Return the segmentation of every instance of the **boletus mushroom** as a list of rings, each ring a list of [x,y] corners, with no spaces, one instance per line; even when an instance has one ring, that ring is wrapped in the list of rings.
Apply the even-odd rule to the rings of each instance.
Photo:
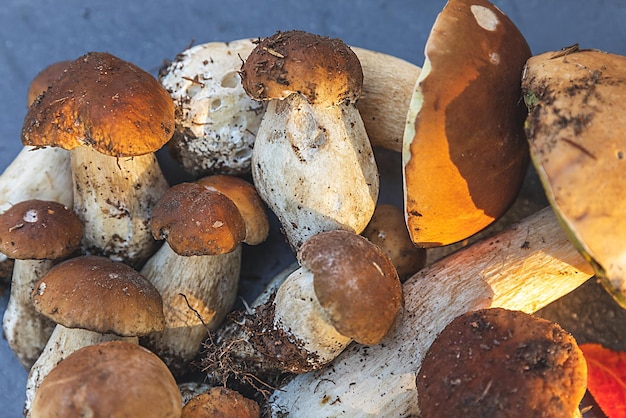
[[[520,80],[524,64],[530,56],[530,50],[523,36],[508,17],[486,0],[450,0],[436,19],[425,48],[425,61],[415,87],[408,114],[403,147],[404,187],[406,220],[412,240],[419,246],[428,247],[446,245],[460,241],[483,229],[501,216],[517,197],[528,166],[528,149],[523,129],[526,112],[521,97]]]
[[[436,338],[427,352],[417,376],[417,384],[419,408],[423,418],[438,417],[518,417],[523,418],[538,417],[555,418],[579,416],[578,406],[585,393],[587,384],[587,369],[585,359],[574,338],[557,324],[519,311],[495,308],[468,312],[454,319]]]
[[[74,189],[74,210],[85,224],[84,249],[88,254],[103,255],[138,267],[158,248],[147,225],[153,206],[168,187],[154,154],[170,139],[174,129],[174,106],[170,96],[151,75],[135,65],[107,53],[91,52],[71,62],[64,71],[52,84],[29,108],[22,127],[22,144],[37,147],[59,147],[70,150]]]
[[[365,228],[374,211],[379,187],[378,171],[370,143],[361,118],[355,104],[361,93],[363,74],[358,58],[343,41],[300,31],[289,31],[277,33],[260,41],[243,64],[241,71],[243,89],[254,99],[269,101],[255,140],[252,156],[252,176],[259,194],[280,220],[284,232],[293,249],[297,249],[310,237],[322,231],[341,229],[359,233]]]
[[[622,174],[626,163],[626,139],[623,134],[626,122],[620,97],[626,93],[626,57],[593,50],[580,50],[576,45],[561,51],[547,52],[528,59],[522,82],[525,100],[530,112],[526,124],[526,129],[532,160],[550,203],[574,244],[593,266],[604,287],[621,307],[626,308],[626,228],[621,225],[626,214],[626,191]]]

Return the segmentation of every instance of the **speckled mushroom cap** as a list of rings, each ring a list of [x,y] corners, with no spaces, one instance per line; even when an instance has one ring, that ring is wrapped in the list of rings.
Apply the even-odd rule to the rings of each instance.
[[[241,69],[242,84],[248,95],[257,100],[282,99],[296,92],[302,94],[312,103],[330,106],[345,102],[355,102],[361,94],[363,75],[360,63],[356,55],[343,41],[301,31],[279,32],[260,41],[247,58]]]
[[[71,417],[85,416],[102,417],[130,417],[175,418],[180,417],[182,413],[181,396],[173,376],[161,359],[153,353],[139,345],[123,341],[110,341],[82,348],[74,352],[52,369],[42,382],[34,397],[31,410],[32,418]]]
[[[82,145],[88,145],[106,155],[117,157],[143,155],[160,149],[170,138],[174,130],[174,105],[170,96],[150,74],[133,64],[107,53],[91,52],[70,63],[62,74],[52,84],[29,108],[22,127],[22,144],[39,147],[56,146],[70,150]]]
[[[269,233],[269,221],[265,206],[254,185],[243,179],[238,177],[226,175],[212,175],[197,180],[198,183],[211,190],[215,190],[225,195],[233,201],[239,210],[244,220],[246,227],[246,234],[244,242],[250,245],[257,245],[264,241],[267,237]]]
[[[246,227],[245,222],[235,203],[225,195],[215,190],[210,190],[198,183],[180,183],[170,188],[158,202],[153,211],[150,223],[153,235],[157,239],[166,239],[173,251],[183,256],[225,254],[234,250],[243,240],[246,234]]]
[[[69,328],[80,328],[102,333],[111,333],[122,336],[141,336],[164,329],[164,319],[162,298],[154,286],[138,272],[128,265],[98,256],[81,256],[64,261],[51,269],[35,286],[33,294],[33,303],[36,310],[57,323]]]
[[[429,247],[451,244],[465,239],[489,225],[502,216],[518,195],[529,164],[528,146],[523,130],[524,119],[527,112],[521,99],[521,79],[523,67],[531,52],[525,39],[513,22],[496,7],[486,0],[450,0],[438,16],[427,41],[424,66],[418,78],[408,115],[403,148],[405,204],[408,228],[413,241],[420,246]]]
[[[573,417],[586,390],[586,362],[574,338],[557,324],[519,311],[492,308],[469,312],[454,319],[437,337],[427,352],[417,377],[417,386],[420,412],[424,418],[445,416],[454,417]]]
[[[31,82],[27,94],[27,102],[29,106],[35,101],[40,94],[47,90],[54,80],[60,76],[71,61],[60,61],[51,64],[40,71]]]
[[[341,230],[318,233],[306,241],[300,249],[297,256],[301,267],[313,272],[315,293],[331,324],[343,335],[363,344],[376,344],[383,338],[392,326],[402,305],[402,288],[396,271],[390,259],[376,246],[363,237],[353,232]]]
[[[205,418],[209,417],[216,418],[256,418],[260,417],[260,408],[258,404],[252,400],[245,397],[236,391],[225,387],[214,387],[200,394],[191,399],[184,407],[182,413],[182,418]]]
[[[45,201],[33,199],[15,204],[0,216],[0,251],[12,259],[48,259],[52,260],[67,257],[79,249],[83,233],[83,225],[78,217],[70,210],[60,203],[52,201]]]

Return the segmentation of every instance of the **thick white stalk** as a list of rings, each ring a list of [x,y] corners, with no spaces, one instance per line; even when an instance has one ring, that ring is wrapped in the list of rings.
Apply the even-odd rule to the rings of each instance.
[[[241,244],[235,250],[226,254],[187,257],[176,254],[166,242],[148,261],[140,272],[152,283],[162,296],[165,319],[165,327],[163,331],[152,333],[142,339],[142,344],[156,353],[170,368],[175,375],[189,370],[191,361],[198,354],[202,343],[208,335],[208,330],[212,330],[220,325],[233,306],[237,293],[241,264]]]
[[[30,369],[40,355],[50,336],[55,326],[54,322],[37,312],[32,304],[31,295],[39,279],[53,267],[54,262],[50,260],[15,260],[11,283],[10,296],[3,318],[3,329],[6,340],[20,362],[26,369]]]
[[[114,334],[104,334],[82,329],[71,329],[57,324],[42,353],[31,369],[27,378],[24,411],[25,417],[30,417],[30,409],[36,392],[43,380],[51,370],[73,352],[83,347],[97,344],[101,342],[116,340],[122,340],[135,343],[138,343],[138,337],[121,337]]]
[[[325,369],[297,376],[285,386],[275,391],[270,400],[270,408],[274,417],[286,412],[293,416],[358,417],[389,417],[420,416],[417,404],[416,376],[426,351],[440,331],[454,318],[467,311],[489,307],[500,307],[532,313],[575,289],[593,275],[592,269],[567,239],[551,209],[547,208],[504,231],[461,250],[433,264],[414,275],[404,284],[405,310],[395,329],[377,346],[365,346],[353,343]]]
[[[71,151],[72,171],[74,175],[74,210],[84,223],[85,228],[83,246],[87,253],[106,256],[116,261],[122,261],[136,267],[142,265],[156,250],[159,244],[153,239],[148,223],[154,206],[169,186],[153,153],[140,156],[114,158],[102,154],[87,146],[81,146]]]

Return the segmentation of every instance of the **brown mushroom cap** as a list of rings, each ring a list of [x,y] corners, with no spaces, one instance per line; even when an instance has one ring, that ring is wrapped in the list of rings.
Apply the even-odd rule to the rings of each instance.
[[[42,382],[34,397],[31,412],[33,418],[90,416],[97,417],[134,417],[169,418],[180,417],[182,412],[181,396],[173,376],[161,359],[150,351],[136,344],[120,341],[110,341],[82,348],[74,352],[52,369]]]
[[[69,65],[70,61],[59,61],[48,66],[39,72],[31,82],[27,94],[27,102],[29,106],[36,100],[38,96],[48,89],[52,82],[62,74],[65,69]]]
[[[160,149],[170,138],[174,130],[174,105],[170,96],[151,75],[133,64],[122,60],[108,53],[91,52],[71,62],[60,76],[29,108],[22,127],[22,144],[39,147],[56,146],[70,150],[82,145],[88,145],[106,155],[117,157],[143,155]]]
[[[153,211],[150,225],[155,239],[166,239],[173,251],[182,256],[224,254],[232,251],[244,240],[246,233],[246,225],[235,203],[225,195],[215,190],[210,190],[198,183],[180,183],[170,188],[158,202]]]
[[[343,41],[301,31],[279,32],[260,41],[247,58],[241,69],[242,85],[248,95],[257,100],[282,99],[293,93],[303,94],[312,104],[336,105],[343,102],[356,102],[361,93],[363,81],[363,75],[360,63],[356,55]]]
[[[426,250],[415,246],[410,237],[407,229],[403,210],[399,207],[391,204],[380,204],[376,206],[373,216],[364,231],[361,234],[373,243],[380,247],[392,261],[402,282],[425,266],[426,260]]]
[[[343,335],[363,344],[376,344],[384,337],[393,324],[402,304],[402,288],[396,271],[390,259],[376,246],[363,237],[353,232],[341,230],[334,230],[314,235],[303,244],[298,253],[298,260],[302,268],[310,270],[314,276],[314,288],[320,304],[324,309],[331,324]]]
[[[245,397],[236,391],[225,387],[214,387],[200,394],[191,399],[184,407],[182,413],[182,418],[256,418],[260,417],[260,408],[258,404],[252,400]]]
[[[523,36],[507,16],[486,0],[450,0],[438,17],[429,37],[425,50],[426,60],[416,86],[404,138],[403,160],[407,224],[413,241],[420,246],[429,247],[449,244],[460,241],[483,229],[501,216],[517,197],[529,164],[528,147],[523,129],[524,118],[527,112],[521,99],[521,78],[523,67],[531,52]]]
[[[574,338],[557,324],[517,311],[493,308],[466,313],[456,318],[444,329],[429,348],[417,377],[420,410],[424,418],[445,416],[456,417],[573,417],[586,390],[586,362]]]
[[[151,332],[163,330],[164,320],[162,298],[153,285],[138,272],[128,265],[98,256],[82,256],[67,260],[54,267],[36,283],[33,295],[33,303],[36,310],[59,324],[69,328],[80,328],[102,333],[111,333],[122,336],[142,336]]]
[[[17,203],[0,216],[0,251],[13,259],[48,259],[52,260],[67,257],[79,249],[83,233],[83,226],[79,218],[70,210],[60,203],[52,201],[45,201],[33,199]]]
[[[250,245],[257,245],[264,241],[267,237],[269,233],[269,221],[264,204],[255,187],[247,181],[238,177],[227,175],[212,175],[197,180],[197,183],[211,190],[215,190],[225,195],[233,201],[239,210],[245,222],[246,228],[246,234],[244,242]]]

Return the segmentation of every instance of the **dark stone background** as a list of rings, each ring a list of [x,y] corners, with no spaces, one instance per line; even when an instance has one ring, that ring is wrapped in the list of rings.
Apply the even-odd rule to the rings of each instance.
[[[271,35],[277,30],[299,29],[344,39],[348,44],[392,54],[421,66],[425,42],[436,15],[444,5],[444,1],[408,0],[302,1],[298,0],[238,1],[190,0],[186,1],[136,0],[102,2],[71,0],[3,0],[0,6],[0,170],[5,168],[21,148],[19,132],[26,109],[26,93],[30,80],[44,67],[56,61],[75,58],[89,51],[107,51],[132,62],[155,74],[164,61],[170,59],[191,44]],[[626,55],[626,2],[615,0],[582,1],[503,0],[495,2],[518,26],[527,39],[534,54],[578,43],[585,48],[595,48]],[[595,341],[617,349],[626,349],[625,335],[626,313],[618,308],[594,281],[590,280],[582,288],[543,310],[540,314],[559,323],[574,334],[580,342]],[[0,339],[0,417],[20,417],[26,373],[15,360],[4,339]],[[274,235],[268,249],[248,253],[266,262],[261,269],[253,270],[254,260],[247,260],[245,281],[250,287],[241,291],[246,296],[253,295],[267,278],[292,260],[279,236]],[[546,204],[535,176],[530,172],[521,205],[526,211]],[[395,182],[385,194],[390,199],[397,198],[401,185]],[[8,291],[0,299],[0,312],[4,310]],[[168,165],[173,182],[179,180],[174,168]]]

